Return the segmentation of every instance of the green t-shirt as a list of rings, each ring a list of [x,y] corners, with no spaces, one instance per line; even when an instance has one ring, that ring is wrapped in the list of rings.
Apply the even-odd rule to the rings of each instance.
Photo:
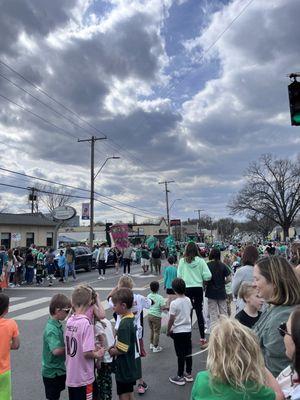
[[[216,384],[212,387],[210,380],[210,375],[208,371],[203,371],[198,373],[192,389],[192,392],[190,400],[276,400],[275,392],[271,388],[264,386],[257,390],[253,389],[253,385],[246,383],[245,386],[246,388],[244,392],[238,391],[228,384],[220,383]]]
[[[65,355],[57,356],[53,355],[52,351],[58,348],[64,347],[64,342],[63,329],[62,325],[59,321],[49,318],[46,325],[43,335],[43,343],[42,366],[42,375],[45,377],[52,378],[66,374],[65,361]]]
[[[121,319],[117,334],[117,341],[116,345],[117,349],[123,353],[116,358],[116,381],[121,382],[128,383],[135,382],[138,378],[137,361],[139,357],[139,353],[137,351],[137,347],[136,328],[134,325],[134,314],[128,314]]]
[[[165,305],[165,300],[161,295],[152,292],[146,297],[150,299],[155,303],[150,307],[148,314],[153,316],[160,317],[161,317],[162,311],[161,312],[161,307]]]

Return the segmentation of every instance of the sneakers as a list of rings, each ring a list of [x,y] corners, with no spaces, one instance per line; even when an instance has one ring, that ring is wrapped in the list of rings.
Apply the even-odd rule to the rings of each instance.
[[[206,349],[208,346],[208,341],[204,338],[205,339],[201,338],[200,341],[200,345],[201,349]]]
[[[143,394],[147,391],[145,390],[148,390],[148,386],[145,381],[141,384],[138,384],[138,386],[137,390],[138,394],[142,395]]]
[[[184,373],[184,380],[187,382],[193,382],[194,380],[194,379],[191,374]]]
[[[153,353],[157,353],[162,351],[164,349],[162,347],[158,346],[157,347],[153,346],[152,351],[153,349]]]
[[[99,275],[98,280],[101,280],[102,278],[102,276],[100,276]]]
[[[185,385],[186,381],[185,381],[184,377],[175,376],[173,377],[169,377],[169,380],[170,382],[175,384],[181,386]]]
[[[154,346],[151,342],[149,346],[150,350],[153,350]]]

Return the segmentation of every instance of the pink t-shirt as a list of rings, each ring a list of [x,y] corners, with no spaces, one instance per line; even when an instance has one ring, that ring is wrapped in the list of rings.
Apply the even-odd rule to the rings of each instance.
[[[86,315],[77,315],[73,314],[68,320],[66,325],[65,336],[66,358],[66,369],[67,375],[66,384],[70,387],[78,387],[87,385],[94,382],[94,360],[85,358],[83,353],[86,352],[95,350],[94,328]]]

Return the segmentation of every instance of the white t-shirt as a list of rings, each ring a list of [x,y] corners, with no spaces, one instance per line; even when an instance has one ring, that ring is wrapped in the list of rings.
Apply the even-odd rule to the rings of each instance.
[[[135,317],[134,324],[136,326],[137,330],[137,338],[140,339],[142,338],[143,329],[141,323],[141,313],[144,309],[148,309],[151,307],[152,303],[150,299],[139,294],[134,294],[134,297],[133,306],[131,310]],[[117,318],[115,326],[115,330],[119,330],[118,329],[121,319],[120,315],[117,315]],[[111,308],[113,308],[113,304],[110,297],[108,302]]]
[[[103,320],[102,318],[101,322],[98,321],[95,325],[95,335],[103,335],[104,337],[104,347],[107,349],[114,345],[115,343],[115,339],[113,330],[112,325],[110,321],[104,318]],[[108,352],[109,351],[105,351],[103,358],[103,362],[108,363],[112,362],[113,359]]]
[[[278,383],[284,394],[286,399],[296,400],[300,400],[300,384],[295,382],[293,378],[297,378],[296,373],[292,374],[292,371],[290,366],[288,366],[288,367],[284,369],[276,379],[277,379]]]
[[[192,305],[190,299],[185,296],[183,297],[179,297],[172,301],[170,305],[170,309],[169,314],[171,315],[175,315],[174,323],[172,329],[174,333],[191,332],[191,315]]]

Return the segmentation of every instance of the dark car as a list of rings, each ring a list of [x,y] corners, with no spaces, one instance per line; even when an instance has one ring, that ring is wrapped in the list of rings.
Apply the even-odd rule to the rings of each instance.
[[[82,269],[86,270],[88,272],[92,270],[93,266],[92,254],[89,249],[89,248],[81,246],[77,246],[79,247],[72,247],[75,253],[75,269],[76,271]],[[57,265],[57,258],[61,250],[65,251],[67,249],[58,249],[56,252],[56,256],[55,260]]]

